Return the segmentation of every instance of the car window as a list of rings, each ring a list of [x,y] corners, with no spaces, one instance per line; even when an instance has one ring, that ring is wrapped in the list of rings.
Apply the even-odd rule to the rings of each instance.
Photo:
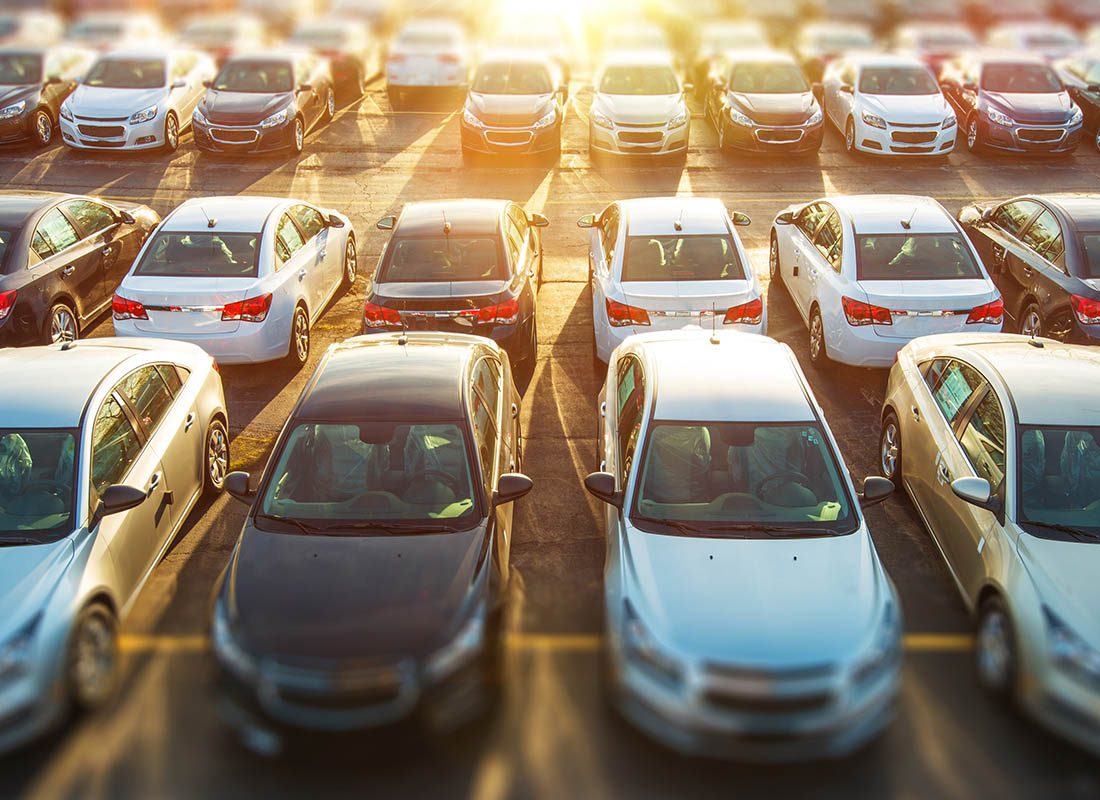
[[[96,417],[92,433],[91,482],[93,493],[93,503],[107,487],[121,482],[137,459],[141,448],[140,440],[117,399],[112,394],[104,403]]]
[[[126,376],[115,388],[115,392],[127,400],[136,412],[137,416],[146,430],[152,431],[166,415],[173,401],[173,393],[166,384],[158,369],[151,365],[139,369]]]
[[[161,364],[157,365],[157,369],[160,374],[173,398],[178,394],[189,373],[186,369],[172,365]]]
[[[378,281],[383,282],[449,282],[505,279],[507,270],[502,264],[499,239],[486,236],[463,238],[452,236],[428,237],[392,238],[378,273]]]
[[[1063,256],[1064,246],[1061,230],[1058,222],[1050,210],[1044,209],[1042,213],[1031,223],[1021,237],[1024,244],[1040,256],[1059,266],[1064,265]]]
[[[318,235],[325,227],[324,220],[320,213],[314,208],[304,205],[297,205],[292,207],[289,212],[303,232],[306,242]]]
[[[617,406],[619,474],[620,488],[625,487],[632,465],[638,441],[644,406],[644,376],[640,362],[632,356],[627,356],[620,361],[617,372]]]
[[[279,257],[283,262],[289,261],[293,256],[304,244],[301,234],[289,216],[284,214],[280,220],[276,235],[276,250]]]
[[[28,266],[32,266],[36,263],[48,258],[53,254],[53,250],[49,243],[38,229],[32,236],[31,246],[29,255]]]
[[[799,214],[797,220],[797,225],[807,237],[812,238],[818,227],[823,220],[831,210],[829,206],[823,203],[814,203],[804,208]]]
[[[620,278],[623,282],[675,281],[744,280],[747,276],[731,236],[727,234],[706,235],[628,236],[625,243],[626,248]]]
[[[1005,467],[1005,450],[1006,436],[1004,414],[993,391],[988,391],[978,403],[974,411],[959,437],[960,444],[978,475],[988,480],[992,488],[996,489],[1004,479]]]
[[[605,210],[600,220],[600,231],[601,241],[606,260],[609,265],[613,262],[618,235],[619,219],[618,206],[611,206]]]
[[[469,404],[474,431],[476,446],[482,471],[482,475],[487,491],[493,491],[494,472],[498,434],[497,427],[497,418],[500,393],[499,382],[489,370],[483,358],[472,371]]]
[[[167,232],[156,235],[145,249],[134,271],[135,275],[186,277],[255,277],[258,273],[258,235],[250,233],[217,233],[203,231],[199,232]]]
[[[1030,201],[1014,201],[1002,205],[994,212],[993,222],[1004,231],[1014,236],[1018,236],[1026,223],[1040,207],[1037,203]]]
[[[951,359],[938,359],[932,363],[925,375],[925,381],[937,405],[949,426],[953,427],[966,403],[986,383],[980,374],[970,366]]]
[[[110,209],[98,203],[88,200],[74,200],[63,204],[63,208],[74,218],[85,236],[90,236],[117,224],[115,213]]]
[[[513,220],[510,217],[505,220],[505,237],[511,265],[513,270],[518,270],[520,267],[520,261],[523,250],[525,246],[525,238]]]
[[[842,261],[842,229],[838,214],[834,211],[822,226],[814,240],[814,244],[821,253],[830,263],[835,271],[840,272]]]
[[[40,235],[48,244],[53,253],[58,253],[73,245],[80,239],[76,230],[57,207],[49,211],[43,216],[36,229],[36,233]]]

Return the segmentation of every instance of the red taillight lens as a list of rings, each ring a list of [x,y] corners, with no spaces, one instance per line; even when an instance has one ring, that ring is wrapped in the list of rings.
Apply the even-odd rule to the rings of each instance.
[[[388,62],[397,64],[402,63],[406,60],[406,56],[402,54],[398,53],[393,53],[388,56]]]
[[[227,304],[222,309],[222,321],[263,322],[266,318],[271,306],[272,295],[271,293]]]
[[[1071,301],[1074,313],[1080,323],[1085,325],[1100,324],[1100,301],[1076,295],[1071,295]]]
[[[5,320],[10,314],[15,305],[17,297],[17,290],[10,290],[12,291],[0,292],[0,321]]]
[[[634,325],[643,326],[650,326],[650,321],[648,313],[645,309],[631,306],[608,299],[606,303],[606,307],[609,324],[613,327],[622,327]]]
[[[746,303],[729,308],[724,317],[723,324],[743,324],[756,325],[762,321],[763,305],[761,298],[756,298]]]
[[[476,309],[466,310],[458,313],[463,317],[474,318],[478,323],[497,324],[515,324],[519,318],[519,309],[518,300],[513,298],[497,304]]]
[[[148,316],[145,308],[142,303],[137,301],[128,299],[120,295],[115,294],[112,299],[112,315],[115,320],[140,319],[147,320]]]
[[[999,324],[1003,321],[1004,307],[1004,303],[1000,297],[989,303],[973,308],[968,315],[967,324],[983,323],[992,324]]]
[[[366,301],[363,314],[365,327],[369,329],[376,329],[399,328],[401,324],[401,319],[397,310]]]
[[[855,326],[872,325],[892,325],[892,316],[889,309],[873,305],[847,297],[842,297],[842,304],[846,319],[849,325]]]
[[[461,60],[459,56],[454,54],[447,53],[436,56],[441,63],[450,64],[459,64]]]

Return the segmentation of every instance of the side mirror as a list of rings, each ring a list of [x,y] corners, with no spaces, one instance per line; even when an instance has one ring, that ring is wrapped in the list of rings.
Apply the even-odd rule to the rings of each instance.
[[[778,225],[786,225],[793,224],[795,220],[794,212],[790,211],[784,211],[777,215],[774,221]]]
[[[954,480],[951,484],[951,490],[960,499],[974,506],[990,512],[997,516],[999,520],[1003,520],[1004,508],[1001,499],[993,495],[991,486],[986,479],[979,477],[964,477]]]
[[[880,476],[869,476],[864,480],[860,499],[861,507],[865,509],[883,502],[894,492],[895,486],[892,481]]]
[[[609,473],[603,472],[589,474],[584,480],[585,489],[594,497],[618,509],[622,509],[624,500],[623,493],[616,491],[616,478]]]
[[[684,93],[690,92],[694,90],[694,83],[683,83],[682,89]]]
[[[595,214],[587,214],[577,219],[577,227],[587,229],[597,227]]]
[[[255,497],[255,492],[250,489],[250,473],[241,471],[236,471],[228,474],[225,479],[224,484],[224,488],[231,496],[247,505],[251,505]]]
[[[747,226],[751,225],[751,218],[746,214],[742,212],[733,212],[731,215],[731,220],[735,226]]]
[[[377,229],[386,231],[393,230],[395,226],[396,220],[395,216],[390,215],[379,220],[376,224]]]
[[[118,217],[119,222],[126,225],[132,225],[136,224],[136,218],[130,213],[124,210],[119,212]]]
[[[847,94],[854,94],[854,87],[850,84],[846,83],[842,83],[839,87],[839,92]]]
[[[493,494],[492,503],[494,507],[511,503],[527,495],[533,489],[533,481],[526,475],[515,473],[507,473],[500,476],[496,490]]]
[[[986,207],[982,207],[980,218],[983,223],[988,223],[992,222],[993,217],[994,213],[992,208]]]
[[[309,92],[313,91],[313,86],[307,83],[303,83],[298,86],[297,91],[300,93]]]
[[[201,83],[205,88],[209,89],[213,87],[213,81],[211,80],[205,80]]]
[[[339,229],[345,227],[345,223],[341,218],[334,214],[330,214],[327,219],[327,223],[328,227],[335,228]]]
[[[550,222],[548,218],[541,214],[533,213],[528,215],[528,218],[531,225],[538,228],[543,228],[549,226]]]
[[[176,80],[170,85],[170,89],[174,90],[177,89],[186,88],[187,82],[183,80]]]
[[[107,516],[130,510],[142,504],[147,497],[147,493],[137,488],[117,483],[106,488],[100,498],[100,504],[98,510],[98,517]]]

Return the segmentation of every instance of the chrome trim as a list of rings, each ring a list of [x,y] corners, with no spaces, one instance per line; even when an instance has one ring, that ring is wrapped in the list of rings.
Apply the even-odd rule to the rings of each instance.
[[[520,128],[492,128],[484,131],[483,136],[486,142],[495,146],[504,147],[520,147],[528,145],[534,141],[535,135],[533,131]],[[503,133],[514,135],[517,134],[526,134],[526,139],[519,141],[499,141],[491,138],[491,134],[498,134]]]
[[[754,138],[759,144],[774,145],[796,144],[802,141],[806,133],[806,129],[805,125],[796,125],[784,126],[770,125],[768,126],[753,127],[753,134]],[[797,138],[788,140],[778,140],[760,139],[760,133],[762,132],[775,131],[795,131],[799,134]]]
[[[227,126],[220,126],[216,127],[210,126],[208,132],[211,139],[216,142],[229,145],[241,145],[254,144],[260,137],[259,131],[249,128],[244,127],[238,128],[231,128]],[[234,141],[221,139],[216,135],[219,128],[226,131],[231,130],[238,130],[250,132],[253,138],[249,141]]]

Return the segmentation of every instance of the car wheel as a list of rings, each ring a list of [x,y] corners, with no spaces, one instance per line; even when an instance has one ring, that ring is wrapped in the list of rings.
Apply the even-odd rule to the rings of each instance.
[[[1007,699],[1011,697],[1015,686],[1017,668],[1015,638],[1011,620],[1003,602],[998,596],[992,596],[983,602],[979,611],[975,641],[975,661],[979,682],[990,693]]]
[[[228,433],[223,422],[215,418],[209,424],[206,440],[205,455],[204,492],[213,495],[221,492],[224,486],[225,478],[229,470],[230,454]]]
[[[980,135],[979,123],[977,115],[973,113],[967,121],[966,130],[966,142],[968,151],[974,154],[980,153],[982,146]]]
[[[66,656],[65,672],[69,697],[74,709],[79,712],[91,711],[102,706],[112,695],[116,683],[118,659],[118,625],[114,615],[104,603],[92,602],[81,611],[73,627]]]
[[[335,115],[336,109],[335,93],[331,86],[327,92],[325,110],[325,120],[326,124],[331,123]]]
[[[718,133],[718,151],[723,154],[728,152],[727,139],[727,123],[719,118],[715,120]]]
[[[1039,306],[1033,302],[1027,305],[1020,317],[1019,332],[1026,336],[1039,337],[1043,335],[1044,324]]]
[[[44,109],[39,109],[34,115],[32,128],[34,135],[34,143],[39,147],[44,148],[50,145],[53,139],[54,128],[53,121],[48,111]]]
[[[310,350],[310,328],[308,316],[303,306],[298,306],[295,310],[292,320],[289,348],[287,358],[290,365],[297,369],[305,365],[308,359]]]
[[[174,153],[178,149],[180,137],[178,120],[173,112],[170,112],[166,115],[164,127],[164,141],[163,148],[165,152]]]
[[[845,149],[848,154],[852,155],[856,155],[855,129],[853,120],[849,119],[846,125],[845,134]]]
[[[880,457],[880,467],[882,471],[882,475],[898,485],[902,472],[902,447],[899,421],[895,413],[891,411],[885,417],[882,424],[879,443]]]
[[[357,277],[357,258],[356,243],[353,235],[349,235],[346,242],[343,267],[343,285],[346,290],[353,286]]]
[[[824,331],[823,321],[819,309],[815,306],[811,313],[809,324],[809,352],[811,363],[819,367],[828,361],[827,346]]]
[[[781,274],[780,253],[777,238],[773,231],[770,238],[769,259],[769,277],[772,285],[776,285],[781,282]]]
[[[304,149],[305,128],[301,117],[296,117],[294,121],[293,129],[292,148],[295,154],[301,154]]]
[[[1094,139],[1094,144],[1098,151],[1100,148],[1100,130],[1099,128]]]
[[[55,303],[50,310],[44,328],[44,343],[53,344],[77,340],[79,336],[79,325],[74,312],[70,306],[64,303]]]

